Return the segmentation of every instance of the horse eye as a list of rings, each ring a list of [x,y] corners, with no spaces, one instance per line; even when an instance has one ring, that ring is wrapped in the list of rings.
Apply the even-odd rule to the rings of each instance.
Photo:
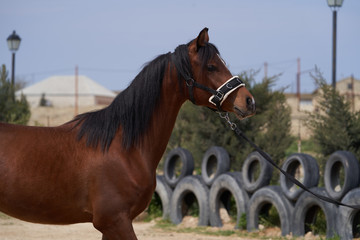
[[[213,65],[207,65],[207,70],[210,72],[216,71],[216,67]]]

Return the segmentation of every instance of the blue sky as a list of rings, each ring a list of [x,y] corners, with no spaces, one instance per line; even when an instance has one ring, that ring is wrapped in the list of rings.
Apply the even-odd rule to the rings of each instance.
[[[16,78],[33,84],[53,75],[74,75],[75,64],[79,66],[79,74],[86,75],[108,88],[114,90],[124,89],[141,69],[144,64],[160,54],[172,51],[180,44],[186,43],[197,36],[203,27],[209,27],[210,41],[217,46],[233,74],[252,69],[259,70],[258,81],[264,76],[264,62],[268,62],[268,75],[283,73],[276,83],[275,88],[288,87],[286,92],[296,92],[295,78],[297,69],[297,58],[301,58],[301,70],[305,71],[318,66],[330,84],[331,79],[332,33],[332,13],[325,0],[192,0],[169,0],[149,1],[133,0],[129,1],[111,0],[94,1],[86,0],[2,0],[0,11],[0,64],[5,64],[10,71],[11,65],[11,54],[7,47],[6,38],[15,30],[22,39],[19,51],[16,54]],[[360,79],[360,0],[345,0],[338,13],[337,80],[352,75]],[[301,74],[301,92],[311,92],[314,88],[314,84],[309,74]]]

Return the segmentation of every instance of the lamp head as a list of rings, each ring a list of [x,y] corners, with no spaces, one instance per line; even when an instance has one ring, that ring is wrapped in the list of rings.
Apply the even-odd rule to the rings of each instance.
[[[343,0],[327,0],[328,4],[329,7],[333,8],[337,7],[341,7],[343,3]]]
[[[16,33],[14,30],[13,32],[7,39],[8,46],[10,51],[12,52],[16,52],[18,49],[20,45],[21,39]]]

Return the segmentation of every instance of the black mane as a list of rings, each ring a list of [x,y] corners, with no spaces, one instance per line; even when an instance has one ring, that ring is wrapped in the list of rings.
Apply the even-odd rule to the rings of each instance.
[[[140,143],[141,136],[143,135],[149,125],[152,115],[158,103],[161,92],[163,78],[167,67],[169,63],[176,68],[178,73],[186,73],[192,76],[192,71],[188,53],[188,47],[191,42],[185,45],[181,45],[176,48],[174,53],[168,53],[159,56],[145,66],[128,87],[118,95],[109,106],[99,111],[89,112],[76,116],[73,121],[77,121],[76,126],[80,126],[77,137],[79,141],[82,137],[86,137],[86,141],[87,145],[95,148],[100,144],[103,151],[108,150],[113,139],[119,127],[122,126],[123,133],[122,138],[123,147],[127,149]],[[199,57],[204,65],[219,52],[213,44],[208,44],[198,50]],[[179,75],[179,83],[182,87],[182,79]]]

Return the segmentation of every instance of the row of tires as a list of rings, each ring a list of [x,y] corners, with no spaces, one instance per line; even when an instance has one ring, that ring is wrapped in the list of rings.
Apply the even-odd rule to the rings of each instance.
[[[327,160],[324,172],[324,183],[327,194],[332,198],[336,200],[341,200],[350,190],[359,186],[360,182],[360,166],[358,161],[352,153],[345,151],[336,151]],[[273,168],[258,152],[252,152],[245,160],[242,169],[242,178],[244,189],[250,194],[263,187],[269,185],[272,175]],[[310,155],[296,153],[287,158],[281,168],[304,184],[307,188],[316,187],[319,182],[319,167],[316,160]],[[188,175],[192,175],[194,168],[194,161],[192,155],[188,150],[181,148],[176,148],[167,155],[164,166],[164,175],[166,183],[173,189],[181,179]],[[218,176],[230,170],[230,160],[229,155],[225,149],[221,147],[215,146],[209,148],[203,156],[201,168],[201,176],[205,184],[210,187]],[[303,191],[295,185],[283,175],[280,175],[280,185],[283,192],[289,200],[296,201]],[[180,170],[176,171],[179,164]]]
[[[247,230],[252,231],[259,228],[259,215],[274,205],[279,215],[282,235],[293,234],[299,236],[303,235],[309,230],[308,226],[315,222],[318,210],[323,210],[326,219],[327,237],[331,237],[336,233],[344,239],[351,239],[359,232],[357,228],[360,223],[360,215],[358,211],[343,207],[339,207],[322,201],[310,194],[295,186],[284,177],[280,176],[280,186],[267,186],[271,180],[272,168],[257,152],[252,153],[246,158],[241,172],[229,172],[230,161],[226,150],[220,147],[212,147],[205,153],[202,163],[202,176],[192,176],[194,165],[191,154],[187,150],[180,148],[175,149],[168,154],[164,166],[164,176],[157,176],[157,186],[155,191],[161,199],[163,210],[163,218],[170,218],[173,223],[180,224],[191,202],[197,201],[199,208],[199,218],[198,225],[219,227],[223,224],[220,215],[220,207],[229,210],[231,198],[235,200],[236,206],[236,227],[245,212],[247,219]],[[330,156],[326,164],[324,175],[325,188],[318,188],[319,176],[319,168],[314,158],[305,154],[293,154],[284,163],[282,168],[300,181],[306,186],[316,193],[340,200],[345,204],[360,205],[359,170],[359,162],[350,152],[338,151]],[[181,171],[175,171],[180,161]]]

